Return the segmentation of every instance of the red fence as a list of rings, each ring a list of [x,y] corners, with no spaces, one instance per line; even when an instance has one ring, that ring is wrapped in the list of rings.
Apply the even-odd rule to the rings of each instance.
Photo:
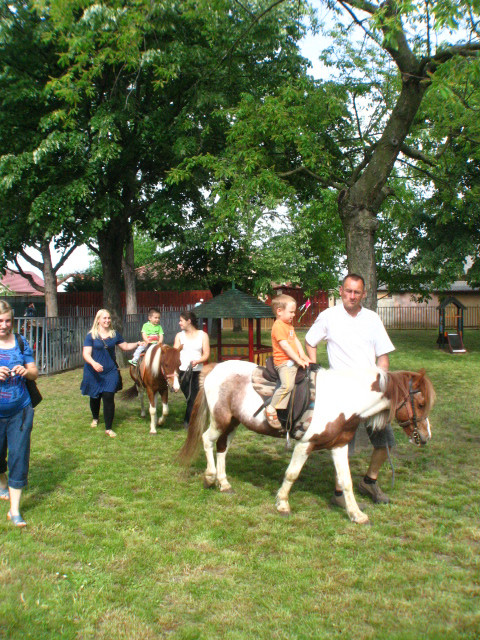
[[[192,307],[202,299],[205,301],[212,298],[212,293],[208,290],[197,290],[184,292],[166,291],[137,291],[137,303],[139,307],[163,307],[183,309]],[[63,292],[58,292],[58,306],[60,315],[69,315],[78,309],[100,309],[103,305],[103,292],[99,291],[92,292],[73,292],[69,293]],[[121,292],[121,301],[122,309],[125,309],[125,293]]]

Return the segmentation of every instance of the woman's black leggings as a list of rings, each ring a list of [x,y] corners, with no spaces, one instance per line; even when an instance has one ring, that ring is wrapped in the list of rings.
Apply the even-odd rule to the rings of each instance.
[[[90,406],[93,419],[98,420],[99,416],[101,399],[103,399],[103,410],[105,425],[105,430],[110,430],[112,427],[115,409],[114,396],[115,396],[114,392],[103,392],[98,398],[90,398]]]

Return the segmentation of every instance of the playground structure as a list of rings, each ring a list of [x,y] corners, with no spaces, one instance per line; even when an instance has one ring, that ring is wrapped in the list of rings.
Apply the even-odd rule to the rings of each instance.
[[[267,357],[272,354],[272,346],[261,344],[261,318],[274,318],[271,307],[254,297],[232,287],[232,288],[194,308],[194,311],[198,318],[203,320],[203,328],[207,332],[207,321],[211,320],[216,323],[216,333],[217,343],[211,345],[211,360],[219,362],[226,360],[243,360],[254,362],[259,365],[264,365]],[[248,319],[248,344],[226,343],[222,342],[222,322],[224,318]],[[256,323],[256,337],[254,341],[254,319]]]
[[[451,354],[456,354],[467,353],[463,343],[464,311],[466,308],[459,300],[452,296],[450,296],[442,301],[438,308],[439,312],[439,335],[437,341],[439,348],[448,348]]]

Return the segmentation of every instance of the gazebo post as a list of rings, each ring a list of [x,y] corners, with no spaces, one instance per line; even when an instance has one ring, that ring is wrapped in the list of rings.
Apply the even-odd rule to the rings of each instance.
[[[208,318],[207,318],[203,320],[203,331],[208,334]]]
[[[219,318],[217,320],[217,358],[218,362],[222,362],[222,320],[223,319]]]
[[[257,350],[260,350],[261,346],[261,319],[257,317],[256,322],[256,338],[257,338],[256,342],[257,346]]]
[[[249,360],[250,362],[254,362],[254,350],[253,329],[253,318],[249,318],[248,321],[248,327],[249,343],[248,348],[249,346]]]

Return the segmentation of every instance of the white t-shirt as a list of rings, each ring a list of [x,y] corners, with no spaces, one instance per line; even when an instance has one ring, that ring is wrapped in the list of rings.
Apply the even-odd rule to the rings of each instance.
[[[305,341],[314,348],[322,340],[327,340],[327,354],[331,369],[359,368],[375,367],[378,357],[395,350],[378,314],[363,307],[354,318],[345,311],[343,304],[331,307],[320,313],[315,322],[307,333]]]
[[[185,371],[190,363],[201,358],[203,354],[203,340],[204,332],[198,329],[196,335],[192,338],[188,338],[184,330],[179,333],[179,340],[183,347],[180,353],[180,370]],[[193,367],[193,371],[200,371],[203,367],[203,362]]]

